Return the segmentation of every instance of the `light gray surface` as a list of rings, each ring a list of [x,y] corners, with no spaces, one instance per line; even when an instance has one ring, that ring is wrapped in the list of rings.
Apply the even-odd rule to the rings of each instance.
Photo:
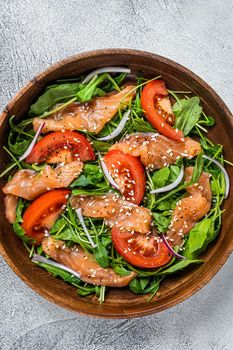
[[[209,83],[219,94],[231,109],[233,109],[232,91],[233,11],[232,0],[214,0],[210,1],[182,0],[171,1],[139,0],[97,0],[74,1],[62,0],[0,0],[0,107],[3,108],[6,103],[30,78],[53,63],[69,55],[87,50],[110,47],[124,47],[142,49],[166,56],[188,67]],[[0,257],[0,349],[128,349],[158,349],[162,350],[175,349],[233,350],[233,255],[213,280],[196,295],[174,308],[159,314],[140,319],[128,320],[99,320],[73,314],[47,302],[27,287],[9,268]]]

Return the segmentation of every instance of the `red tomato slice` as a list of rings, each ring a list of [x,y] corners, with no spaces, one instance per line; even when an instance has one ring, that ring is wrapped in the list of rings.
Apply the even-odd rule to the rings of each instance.
[[[146,178],[144,168],[140,160],[137,158],[129,154],[125,154],[119,150],[110,150],[104,157],[104,161],[111,175],[116,183],[121,187],[123,196],[127,200],[136,204],[140,204],[144,196],[145,191],[146,187]]]
[[[23,216],[23,222],[22,226],[24,229],[27,236],[31,237],[36,240],[36,243],[40,243],[44,237],[46,231],[50,229],[53,225],[63,210],[63,206],[67,203],[67,198],[71,191],[62,189],[60,190],[54,190],[43,194],[34,201],[30,205],[26,210]]]
[[[146,117],[153,127],[159,132],[167,137],[176,141],[183,142],[184,138],[183,132],[177,129],[172,128],[165,120],[162,116],[162,111],[157,107],[159,106],[158,99],[162,97],[167,96],[168,94],[165,84],[163,80],[154,80],[145,85],[142,91],[141,96],[141,101],[142,109],[144,110]]]
[[[77,132],[73,131],[67,131],[65,132],[53,132],[49,134],[44,137],[35,145],[33,149],[29,155],[26,159],[26,162],[31,163],[40,163],[44,162],[49,163],[55,163],[68,162],[76,160],[86,161],[95,159],[94,151],[90,143],[85,136]]]
[[[129,231],[121,231],[119,227],[115,226],[112,229],[112,239],[114,246],[116,250],[126,261],[135,266],[143,268],[156,268],[164,265],[169,262],[172,256],[165,244],[160,238],[156,237],[152,234],[146,235],[142,235],[138,233],[132,233]]]

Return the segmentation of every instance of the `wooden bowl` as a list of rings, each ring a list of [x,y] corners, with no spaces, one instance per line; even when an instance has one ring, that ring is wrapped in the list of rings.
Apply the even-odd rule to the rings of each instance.
[[[233,218],[231,214],[231,203],[233,199],[233,189],[231,188],[229,197],[224,204],[223,222],[221,231],[214,243],[209,246],[203,257],[206,262],[201,265],[187,269],[183,272],[166,279],[162,284],[159,292],[150,303],[146,301],[149,296],[136,296],[126,289],[111,289],[107,294],[106,302],[100,305],[94,296],[84,298],[77,295],[75,288],[58,279],[54,278],[41,268],[35,266],[30,260],[27,252],[22,243],[13,232],[11,225],[7,222],[4,212],[3,194],[0,195],[0,252],[9,265],[18,276],[35,291],[52,302],[73,311],[88,315],[109,318],[129,318],[142,316],[158,312],[173,306],[191,296],[207,283],[223,265],[233,249]],[[6,142],[9,129],[8,120],[11,115],[16,115],[18,121],[23,119],[32,103],[48,84],[59,78],[76,76],[102,66],[123,65],[129,66],[134,71],[142,71],[146,77],[151,78],[161,74],[168,87],[175,90],[189,90],[200,97],[206,114],[211,115],[216,119],[216,126],[212,128],[209,134],[211,140],[224,146],[225,159],[233,160],[233,128],[230,112],[222,100],[203,80],[187,69],[172,61],[157,55],[141,51],[122,49],[110,49],[94,51],[76,55],[57,63],[31,80],[25,87],[21,89],[5,108],[0,118],[0,137],[1,149]],[[1,172],[8,160],[6,153],[2,151],[0,155]],[[233,179],[233,168],[226,166],[229,176]],[[5,179],[1,179],[1,186],[5,183]]]

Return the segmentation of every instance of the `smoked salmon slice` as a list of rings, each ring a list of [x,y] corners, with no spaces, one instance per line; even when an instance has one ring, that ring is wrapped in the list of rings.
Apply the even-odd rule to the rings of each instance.
[[[112,287],[125,287],[135,278],[137,274],[133,272],[126,276],[121,276],[116,274],[113,269],[109,268],[102,268],[95,260],[93,255],[85,251],[78,245],[73,246],[72,248],[68,248],[65,244],[65,242],[60,240],[55,240],[51,237],[45,237],[42,242],[42,247],[43,251],[47,254],[53,259],[62,264],[70,268],[80,274],[80,278],[82,281],[96,285],[100,285]]]
[[[7,184],[3,188],[4,194],[12,194],[15,196],[21,197],[28,200],[33,200],[41,194],[52,189],[62,188],[66,188],[81,172],[83,167],[83,163],[78,161],[74,161],[64,165],[60,165],[54,169],[51,166],[47,165],[38,173],[28,169],[19,170]]]
[[[190,138],[186,137],[184,142],[178,142],[170,139],[162,135],[154,133],[136,133],[127,136],[121,141],[113,145],[109,150],[118,149],[125,153],[131,154],[132,156],[139,157],[144,166],[151,170],[158,169],[171,164],[175,163],[177,159],[181,158],[191,158],[197,156],[201,151],[201,145],[196,141]]]
[[[76,196],[71,198],[71,206],[76,209],[81,207],[83,216],[95,218],[104,218],[106,224],[111,227],[116,226],[120,227],[121,230],[126,230],[135,231],[140,233],[145,234],[149,232],[151,228],[152,216],[150,211],[146,208],[138,206],[123,200],[115,194],[110,193],[103,196]]]
[[[211,205],[212,194],[209,181],[210,175],[207,173],[203,172],[198,182],[186,188],[189,195],[178,202],[172,214],[172,218],[167,235],[167,239],[171,241],[173,246],[182,245],[183,238],[194,226],[210,209]],[[188,181],[190,180],[192,175],[193,170],[192,166],[185,169],[185,180]]]
[[[10,194],[7,194],[4,199],[5,209],[5,213],[6,217],[11,224],[16,220],[16,212],[18,201],[18,197],[14,195]]]
[[[124,89],[117,93],[95,98],[91,101],[87,103],[73,103],[54,113],[48,118],[34,118],[33,123],[34,130],[37,131],[41,124],[45,123],[42,133],[47,133],[51,131],[74,130],[81,130],[96,133],[100,132],[107,122],[109,122],[116,114],[119,109],[124,109],[129,103],[136,93],[132,90],[136,87],[133,85],[127,85]]]

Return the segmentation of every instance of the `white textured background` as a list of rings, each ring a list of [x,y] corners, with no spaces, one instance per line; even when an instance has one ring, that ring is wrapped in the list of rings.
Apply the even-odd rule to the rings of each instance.
[[[233,0],[107,0],[0,0],[0,108],[31,78],[53,63],[69,55],[87,50],[110,47],[125,47],[146,50],[166,56],[186,66],[199,75],[216,90],[232,110],[233,70]],[[134,320],[99,320],[77,315],[59,308],[42,299],[26,286],[9,268],[0,257],[0,349],[33,349],[37,350],[64,349],[96,350],[101,349],[115,349],[146,350],[150,349],[169,350],[233,350],[233,255],[213,280],[196,295],[174,308],[156,315]]]

